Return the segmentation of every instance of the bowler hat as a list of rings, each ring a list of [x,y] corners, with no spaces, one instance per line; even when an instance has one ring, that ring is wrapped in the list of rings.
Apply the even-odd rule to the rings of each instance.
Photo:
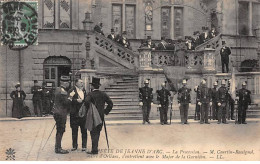
[[[97,86],[96,85],[100,86],[101,85],[100,82],[100,78],[92,77],[92,82],[89,84],[93,85]]]
[[[65,82],[69,82],[70,80],[69,76],[61,76],[60,79],[60,81]]]

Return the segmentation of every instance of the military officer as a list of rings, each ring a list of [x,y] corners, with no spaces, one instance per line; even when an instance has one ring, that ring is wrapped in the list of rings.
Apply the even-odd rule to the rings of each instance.
[[[166,84],[164,83],[161,84],[162,89],[157,91],[158,96],[157,97],[158,102],[159,100],[160,106],[160,121],[161,125],[168,124],[167,119],[167,115],[169,103],[169,96],[171,96],[170,91],[165,88],[166,86]]]
[[[246,89],[246,84],[247,86],[246,82],[243,82],[242,87],[242,89],[238,90],[238,118],[238,123],[241,124],[241,123],[243,124],[247,124],[245,120],[246,120],[246,110],[248,109],[248,105],[252,104],[251,103],[251,95],[250,97],[251,92],[250,91]]]
[[[225,80],[222,80],[221,85],[222,86],[218,89],[217,94],[218,110],[218,123],[219,125],[222,121],[222,123],[227,124],[226,120],[227,106],[229,95],[228,90],[225,86],[226,84]]]
[[[213,87],[211,90],[212,102],[212,116],[213,120],[217,120],[218,116],[218,112],[217,99],[217,90],[218,82],[214,82]]]
[[[229,119],[234,120],[235,120],[234,117],[234,109],[235,101],[232,97],[230,91],[231,87],[230,89],[231,81],[230,79],[228,82],[229,97],[228,102],[229,106],[228,104],[229,109],[227,110],[231,112],[229,113],[228,114],[228,119],[231,120]]]
[[[152,94],[153,89],[149,87],[148,88],[149,82],[148,80],[145,80],[144,83],[145,86],[141,88],[139,88],[139,92],[140,104],[142,106],[143,114],[143,123],[144,125],[146,121],[149,125],[150,124],[149,117],[150,112],[151,108],[151,104],[153,99],[153,92]]]
[[[184,79],[182,83],[183,85],[183,87],[178,90],[178,100],[180,111],[181,119],[181,123],[184,124],[188,124],[187,119],[188,119],[188,115],[189,103],[191,103],[191,99],[190,94],[191,89],[187,88],[187,80]]]
[[[222,73],[226,72],[224,70],[226,66],[226,68],[227,74],[229,71],[229,56],[231,53],[231,52],[230,48],[226,46],[226,42],[224,41],[222,41],[222,45],[224,46],[220,49],[221,60],[222,64]]]
[[[209,124],[208,120],[208,116],[209,106],[212,106],[212,101],[210,89],[206,86],[206,80],[204,79],[203,78],[202,83],[199,91],[200,93],[198,99],[198,105],[200,105],[201,109],[200,114],[201,112],[200,124],[206,123],[204,124]]]
[[[33,98],[32,98],[34,109],[35,116],[41,117],[42,115],[42,100],[43,96],[42,89],[39,85],[38,82],[38,80],[34,80],[34,85],[31,89],[31,93],[33,94]]]
[[[196,102],[195,111],[195,115],[194,120],[200,120],[200,106],[198,104],[198,99],[199,95],[200,91],[199,93],[200,87],[200,85],[196,86],[195,86],[194,90],[196,93]]]
[[[55,153],[61,154],[65,154],[70,153],[66,150],[62,149],[61,145],[61,141],[63,136],[63,134],[65,131],[67,116],[69,109],[70,105],[70,101],[68,98],[68,93],[67,91],[69,87],[70,83],[69,84],[70,78],[66,76],[61,76],[60,81],[60,87],[57,87],[54,94],[54,106],[53,111],[54,115],[53,115],[56,122],[56,130],[57,128],[56,136],[55,149]]]

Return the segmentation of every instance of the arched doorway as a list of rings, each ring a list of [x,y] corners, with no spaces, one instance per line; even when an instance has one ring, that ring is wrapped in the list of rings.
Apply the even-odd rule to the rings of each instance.
[[[70,59],[64,56],[48,56],[44,61],[44,65],[43,63],[44,69],[44,81],[52,84],[52,87],[56,87],[60,85],[60,77],[63,76],[69,76],[69,74],[71,70],[71,63]]]

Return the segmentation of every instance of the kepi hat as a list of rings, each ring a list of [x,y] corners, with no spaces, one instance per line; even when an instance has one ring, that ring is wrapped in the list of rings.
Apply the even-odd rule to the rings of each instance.
[[[216,86],[219,84],[216,82],[215,81],[213,85]]]
[[[70,80],[69,76],[61,76],[60,79],[61,82],[69,82]]]

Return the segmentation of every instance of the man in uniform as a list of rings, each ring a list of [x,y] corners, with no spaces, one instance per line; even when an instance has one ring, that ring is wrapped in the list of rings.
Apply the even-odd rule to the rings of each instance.
[[[41,117],[42,115],[42,97],[43,99],[42,88],[39,86],[38,81],[38,80],[34,80],[34,85],[31,89],[31,93],[33,94],[33,98],[32,98],[34,109],[35,116]]]
[[[167,115],[169,103],[169,96],[171,96],[170,91],[165,88],[166,86],[166,84],[164,83],[161,84],[162,89],[157,91],[158,96],[157,97],[158,102],[159,100],[160,106],[160,121],[161,125],[168,124],[167,119]]]
[[[150,124],[149,117],[151,108],[151,104],[153,99],[153,92],[152,94],[153,89],[148,87],[149,83],[148,79],[147,81],[146,79],[144,83],[145,86],[141,88],[139,88],[139,92],[140,104],[142,106],[143,116],[143,123],[144,125],[146,121],[149,125]]]
[[[196,94],[196,102],[195,111],[195,115],[194,120],[200,120],[200,108],[201,108],[199,104],[198,106],[198,101],[199,95],[200,91],[199,93],[200,87],[200,85],[196,86],[195,86],[194,90]]]
[[[248,105],[252,104],[251,103],[251,95],[250,97],[251,92],[250,91],[246,89],[246,84],[247,86],[246,82],[243,82],[242,87],[242,89],[238,90],[237,94],[238,96],[238,123],[241,124],[241,123],[243,124],[247,124],[245,120],[246,120],[246,112],[248,108]]]
[[[88,110],[90,106],[90,103],[92,103],[96,106],[98,113],[98,114],[102,121],[102,123],[93,128],[90,132],[92,143],[92,148],[91,152],[86,152],[89,154],[98,154],[98,144],[100,136],[100,133],[102,129],[104,121],[104,115],[108,115],[110,111],[111,111],[113,107],[113,103],[110,98],[106,93],[99,90],[100,85],[101,87],[100,80],[101,79],[93,77],[92,80],[91,86],[92,92],[90,92],[87,96],[85,101],[86,109]],[[93,113],[93,117],[97,117],[95,116],[94,115],[94,111]],[[106,108],[105,109],[105,104],[107,104]]]
[[[204,78],[202,81],[201,87],[199,91],[200,93],[198,99],[198,105],[202,106],[201,107],[201,113],[200,124],[206,123],[204,124],[209,124],[208,120],[209,106],[212,106],[212,101],[210,89],[206,86],[206,81]]]
[[[217,98],[217,89],[218,83],[216,82],[214,82],[214,85],[212,89],[211,88],[212,103],[212,116],[213,120],[217,120],[218,118],[218,113]]]
[[[57,87],[54,94],[54,109],[53,107],[54,118],[56,122],[56,130],[57,128],[56,136],[55,149],[55,153],[61,154],[65,154],[70,153],[66,150],[63,150],[61,146],[61,142],[63,135],[63,134],[65,131],[67,116],[70,105],[70,101],[68,98],[68,94],[67,90],[68,90],[70,84],[69,83],[70,78],[66,76],[61,76],[60,81],[60,87]]]
[[[70,150],[74,151],[77,150],[78,146],[78,130],[79,126],[81,130],[82,142],[82,151],[86,151],[87,139],[87,130],[85,127],[86,121],[86,117],[79,117],[79,111],[83,104],[85,100],[86,96],[86,91],[83,86],[83,82],[82,79],[76,79],[75,82],[75,86],[70,90],[69,94],[72,101],[71,105],[70,116],[70,124],[72,131],[72,144],[73,148]]]
[[[51,110],[52,93],[52,91],[47,88],[46,87],[46,82],[43,82],[42,85],[42,89],[43,97],[42,102],[43,110],[43,114],[47,115],[50,114]]]
[[[229,95],[228,90],[225,86],[226,84],[225,80],[222,80],[221,85],[222,86],[218,89],[217,94],[218,110],[218,123],[219,125],[222,121],[222,123],[227,124],[226,120],[227,106]]]
[[[165,40],[165,37],[161,37],[161,41],[158,45],[156,49],[159,50],[167,50],[168,46],[168,44]]]
[[[188,121],[188,115],[189,103],[191,103],[191,99],[190,94],[191,89],[187,88],[187,80],[183,80],[182,85],[183,83],[183,87],[178,90],[178,102],[180,105],[179,109],[180,107],[181,123],[184,124],[188,124],[187,119]]]
[[[234,117],[234,111],[235,101],[232,97],[230,92],[231,90],[230,85],[231,87],[231,80],[229,80],[228,83],[229,96],[228,103],[229,103],[228,107],[230,108],[227,110],[231,112],[228,114],[228,119],[231,120],[229,119],[234,120],[235,120]]]
[[[222,65],[222,73],[226,72],[224,70],[226,66],[226,71],[228,74],[229,70],[229,56],[231,53],[231,51],[229,47],[227,47],[225,41],[222,41],[222,45],[223,45],[221,49],[220,50],[221,59]]]

